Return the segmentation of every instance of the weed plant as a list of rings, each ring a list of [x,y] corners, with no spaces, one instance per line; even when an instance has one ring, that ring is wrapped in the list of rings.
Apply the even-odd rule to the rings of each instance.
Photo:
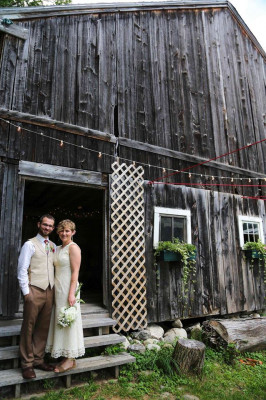
[[[164,347],[158,352],[153,350],[147,351],[143,354],[134,354],[137,362],[121,367],[119,379],[101,380],[95,381],[89,380],[85,386],[64,390],[47,392],[44,396],[37,399],[42,400],[155,400],[159,400],[165,392],[171,393],[171,399],[182,400],[184,394],[196,395],[200,400],[265,400],[266,386],[266,352],[243,354],[239,355],[234,346],[230,346],[227,350],[222,349],[217,351],[207,347],[205,361],[202,376],[188,375],[181,375],[172,360],[172,348]],[[262,363],[255,366],[241,364],[238,359],[246,357],[257,360]],[[118,350],[115,345],[110,353]]]

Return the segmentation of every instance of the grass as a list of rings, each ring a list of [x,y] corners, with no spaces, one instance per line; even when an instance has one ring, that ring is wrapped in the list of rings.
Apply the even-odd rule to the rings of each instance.
[[[202,376],[183,376],[175,372],[172,360],[172,350],[164,347],[160,352],[152,351],[147,351],[143,354],[136,355],[136,363],[121,367],[119,379],[100,380],[96,381],[89,380],[85,386],[60,391],[50,390],[43,396],[38,398],[38,400],[129,400],[160,400],[163,393],[168,392],[171,399],[180,400],[185,393],[197,396],[202,400],[265,400],[266,386],[266,352],[252,353],[239,356],[236,352],[234,359],[230,351],[230,358],[227,351],[215,351],[209,348],[206,349],[206,357]],[[245,357],[260,360],[263,364],[254,366],[240,364],[239,359]]]

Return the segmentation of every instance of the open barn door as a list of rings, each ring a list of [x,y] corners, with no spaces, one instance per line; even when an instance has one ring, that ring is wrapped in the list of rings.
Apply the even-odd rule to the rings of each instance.
[[[112,306],[113,310],[112,317],[118,322],[113,331],[119,332],[139,329],[147,327],[146,290],[145,259],[144,214],[144,209],[143,168],[132,165],[120,164],[116,162],[112,164],[111,187],[111,229],[112,293]]]

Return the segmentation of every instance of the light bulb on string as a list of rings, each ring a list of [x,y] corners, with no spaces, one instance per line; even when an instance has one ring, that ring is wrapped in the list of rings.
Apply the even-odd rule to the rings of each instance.
[[[99,152],[98,154],[98,158],[102,158],[102,152]]]

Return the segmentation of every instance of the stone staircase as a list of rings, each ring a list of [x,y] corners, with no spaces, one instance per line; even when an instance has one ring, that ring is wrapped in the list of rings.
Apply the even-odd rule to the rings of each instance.
[[[65,376],[65,383],[66,387],[71,387],[71,376],[79,373],[114,367],[115,378],[119,376],[119,366],[125,364],[134,362],[136,359],[127,353],[120,353],[116,355],[104,355],[78,359],[76,368],[67,372],[58,374],[51,372],[47,372],[39,370],[35,370],[36,374],[36,378],[30,381],[22,378],[21,369],[19,368],[19,351],[18,342],[22,320],[18,319],[10,321],[0,321],[0,341],[7,344],[0,346],[0,364],[9,360],[9,364],[12,363],[13,369],[4,369],[0,370],[0,391],[2,387],[15,386],[15,398],[21,397],[21,384],[29,382],[58,377]],[[109,329],[116,324],[115,320],[109,318],[108,314],[82,314],[85,348],[93,348],[103,346],[107,346],[124,342],[124,337],[117,334],[109,333]]]

